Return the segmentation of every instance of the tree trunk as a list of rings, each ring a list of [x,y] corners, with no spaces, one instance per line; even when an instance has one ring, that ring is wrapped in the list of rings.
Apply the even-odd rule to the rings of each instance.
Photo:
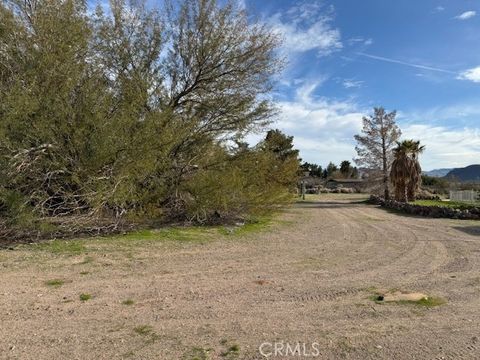
[[[387,153],[386,149],[386,145],[385,136],[382,127],[382,150],[383,170],[383,174],[384,194],[385,200],[389,200],[390,196],[388,182],[389,182],[388,171]]]

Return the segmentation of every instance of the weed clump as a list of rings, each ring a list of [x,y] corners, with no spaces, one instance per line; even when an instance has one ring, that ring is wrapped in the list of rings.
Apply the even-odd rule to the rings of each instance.
[[[46,285],[52,287],[57,288],[61,287],[64,283],[64,280],[60,279],[53,279],[45,282]]]
[[[92,298],[91,294],[82,293],[79,297],[82,302],[85,302],[91,299]]]

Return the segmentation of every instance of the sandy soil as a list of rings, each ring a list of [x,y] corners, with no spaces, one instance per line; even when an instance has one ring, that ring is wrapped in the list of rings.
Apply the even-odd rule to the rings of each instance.
[[[211,235],[213,239],[206,241],[141,241],[118,245],[111,241],[85,240],[83,248],[52,252],[30,246],[0,251],[0,359],[264,359],[258,347],[264,342],[263,354],[273,352],[273,344],[306,344],[305,355],[315,355],[313,345],[320,350],[319,359],[480,359],[480,223],[440,219],[428,219],[402,216],[356,202],[353,196],[324,196],[298,205],[265,231],[236,236]],[[377,289],[393,289],[423,293],[447,301],[443,306],[430,307],[400,303],[378,304],[371,299]],[[296,355],[286,356],[284,350],[273,359],[315,358]],[[65,283],[60,286],[47,285],[46,280],[61,279]],[[91,300],[81,302],[79,294],[91,294]]]

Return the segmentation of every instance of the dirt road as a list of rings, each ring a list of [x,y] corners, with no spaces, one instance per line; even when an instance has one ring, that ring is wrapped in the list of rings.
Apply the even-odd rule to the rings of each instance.
[[[119,241],[101,239],[52,244],[48,246],[29,246],[0,251],[0,359],[303,359],[480,359],[480,223],[406,217],[359,203],[351,196],[316,198],[296,206],[263,231],[236,235],[221,235],[214,230],[188,241],[162,239],[161,233],[137,240],[128,237]],[[421,292],[446,301],[444,305],[432,307],[401,303],[377,304],[371,297],[380,289],[395,289]],[[287,355],[287,344],[301,352]]]

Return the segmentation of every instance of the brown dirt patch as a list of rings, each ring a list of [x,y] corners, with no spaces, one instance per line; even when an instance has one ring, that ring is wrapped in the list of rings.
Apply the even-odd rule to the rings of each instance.
[[[281,216],[282,221],[262,232],[230,236],[212,232],[200,240],[164,241],[153,239],[121,242],[86,240],[49,252],[28,247],[0,251],[0,358],[11,359],[261,359],[259,347],[263,342],[306,343],[318,343],[322,359],[480,359],[480,326],[479,237],[470,231],[462,231],[462,226],[479,227],[478,223],[402,216],[356,202],[360,198],[350,195],[325,195],[313,197]],[[375,304],[369,298],[373,289],[408,289],[449,300],[445,305],[432,308]],[[62,286],[45,285],[53,279],[62,279]],[[300,356],[281,356],[270,359],[298,359]],[[80,294],[91,294],[89,301],[80,301]],[[122,304],[127,299],[131,300],[129,307]]]

